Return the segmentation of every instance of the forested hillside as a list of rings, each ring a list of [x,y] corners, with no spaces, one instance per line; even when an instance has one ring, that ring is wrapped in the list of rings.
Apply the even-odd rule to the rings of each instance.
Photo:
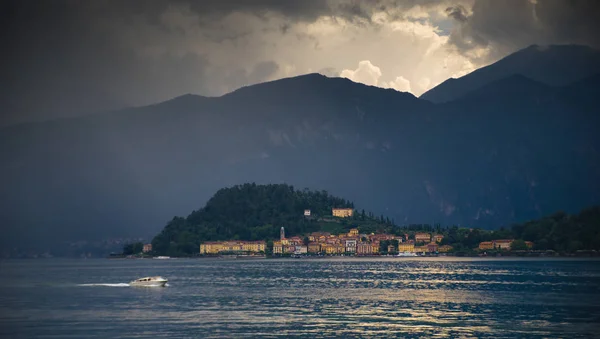
[[[152,241],[154,251],[163,254],[176,255],[197,253],[199,244],[204,241],[239,239],[244,240],[260,240],[279,238],[280,227],[285,227],[287,235],[298,235],[338,226],[350,227],[348,223],[339,224],[331,220],[331,208],[354,208],[353,202],[333,196],[325,191],[298,190],[291,186],[283,184],[260,185],[254,184],[243,184],[219,190],[202,209],[194,211],[187,217],[174,217]],[[373,219],[362,212],[356,217],[362,222]],[[304,209],[311,209],[311,218],[304,217]],[[392,223],[387,219],[388,226]]]

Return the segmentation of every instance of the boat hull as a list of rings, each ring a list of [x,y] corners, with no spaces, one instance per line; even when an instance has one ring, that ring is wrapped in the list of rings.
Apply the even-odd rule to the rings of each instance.
[[[163,287],[167,284],[168,280],[161,277],[147,277],[145,278],[141,278],[130,282],[130,286],[135,287]]]
[[[159,282],[132,282],[131,281],[130,286],[135,287],[165,287],[167,281],[161,281]]]

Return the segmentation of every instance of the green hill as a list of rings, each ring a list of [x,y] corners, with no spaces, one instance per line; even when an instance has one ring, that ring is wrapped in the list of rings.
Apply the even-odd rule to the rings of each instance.
[[[330,232],[334,234],[348,231],[351,227],[359,227],[362,232],[382,232],[391,231],[393,222],[382,217],[377,218],[362,211],[349,218],[334,218],[331,214],[332,208],[354,208],[354,204],[342,198],[335,197],[324,191],[297,190],[292,186],[281,184],[260,185],[252,184],[245,184],[219,190],[202,209],[194,211],[187,217],[174,217],[152,241],[153,249],[157,254],[174,256],[198,254],[200,243],[206,241],[229,240],[266,240],[278,238],[281,226],[285,227],[286,235],[300,235],[318,231]],[[311,209],[311,217],[304,217],[304,209]]]

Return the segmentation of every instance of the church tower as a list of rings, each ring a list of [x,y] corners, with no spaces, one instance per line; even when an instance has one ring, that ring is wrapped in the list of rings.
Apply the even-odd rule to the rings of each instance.
[[[280,232],[280,240],[284,240],[285,238],[285,232],[284,227],[281,227]]]

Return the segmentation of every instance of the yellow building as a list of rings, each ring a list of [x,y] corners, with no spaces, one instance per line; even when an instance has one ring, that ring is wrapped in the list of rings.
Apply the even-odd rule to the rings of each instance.
[[[273,254],[283,254],[283,245],[281,241],[274,241],[273,244]]]
[[[424,245],[426,246],[415,246],[414,248],[414,252],[419,253],[425,253],[429,251],[428,246]]]
[[[398,252],[414,252],[415,250],[415,248],[414,243],[399,243],[398,248]]]
[[[321,250],[321,245],[318,243],[314,242],[310,242],[308,245],[308,252],[311,253],[319,253]]]
[[[200,254],[216,254],[222,251],[223,246],[221,242],[205,242],[200,245]]]
[[[243,242],[242,245],[242,251],[254,252],[256,253],[260,252],[264,252],[266,248],[266,245],[264,241],[249,241],[247,242]]]
[[[440,234],[436,234],[435,236],[434,234],[433,241],[435,241],[437,243],[441,242],[444,237],[444,236]]]
[[[375,242],[377,243],[372,243],[372,248],[371,246],[372,252],[372,254],[378,254],[380,249],[380,245],[379,242]]]
[[[484,242],[480,242],[479,247],[480,250],[493,249],[494,247],[494,245],[492,241],[486,241]]]
[[[266,245],[264,241],[225,241],[221,242],[205,242],[200,245],[200,254],[217,254],[221,252],[236,252],[240,251],[257,253],[260,252],[264,252],[266,248]]]
[[[499,249],[510,250],[511,248],[512,242],[515,240],[508,240],[505,239],[501,240],[494,240],[493,243],[495,249]]]
[[[354,236],[358,236],[359,232],[360,231],[356,228],[352,228],[352,230],[351,228],[348,234],[350,237]]]
[[[344,218],[353,216],[354,210],[351,208],[333,208],[332,211],[332,215],[336,217],[339,217]]]

